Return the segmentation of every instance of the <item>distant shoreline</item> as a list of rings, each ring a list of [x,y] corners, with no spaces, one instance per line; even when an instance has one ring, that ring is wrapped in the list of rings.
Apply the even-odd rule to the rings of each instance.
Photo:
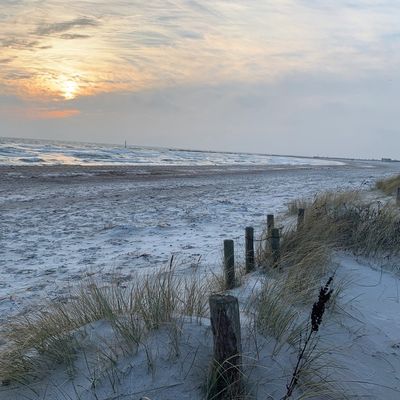
[[[311,159],[315,159],[344,162],[353,161],[369,161],[400,162],[400,160],[382,157],[383,158],[361,158],[353,157],[331,156],[308,155],[282,154],[244,151],[229,151],[213,149],[195,149],[170,146],[140,145],[127,143],[127,148],[136,149],[158,150],[165,151],[174,151],[194,153],[200,153],[221,154],[234,155],[232,154],[269,157],[281,157],[290,158]],[[123,148],[125,147],[123,143],[116,143],[94,142],[71,140],[73,141],[64,140],[50,139],[36,138],[16,137],[0,136],[0,140],[3,139],[12,141],[17,140],[24,142],[36,142],[34,143],[47,142],[57,144],[78,144],[91,146],[96,145],[110,147],[118,147]]]
[[[20,139],[4,138],[0,137],[0,166],[10,167],[15,166],[33,167],[40,166],[75,166],[102,167],[109,166],[114,168],[129,167],[175,167],[204,166],[212,168],[218,166],[235,167],[240,166],[245,168],[254,167],[272,167],[287,168],[293,166],[297,167],[341,165],[351,162],[371,162],[396,161],[391,159],[373,160],[364,160],[348,158],[295,155],[282,155],[258,152],[257,153],[209,150],[136,146],[111,145],[95,143],[83,143],[62,141],[31,139]]]

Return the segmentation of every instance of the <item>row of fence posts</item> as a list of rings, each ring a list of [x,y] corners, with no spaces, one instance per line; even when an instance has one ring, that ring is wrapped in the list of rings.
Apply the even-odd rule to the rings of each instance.
[[[217,393],[221,393],[221,399],[228,389],[231,393],[240,393],[241,389],[241,338],[240,315],[238,299],[233,295],[214,294],[209,297],[211,329],[212,328],[214,348],[214,364],[216,381],[214,387]],[[236,286],[235,267],[234,240],[224,240],[224,273],[225,289],[230,290]],[[280,229],[275,227],[274,215],[270,213],[267,217],[267,237],[263,240],[269,241],[272,257],[273,267],[278,266],[280,258]],[[246,273],[253,272],[255,268],[254,227],[245,227],[245,269]],[[297,231],[301,231],[304,224],[305,214],[305,208],[299,208],[297,218]],[[400,188],[397,195],[400,203]]]

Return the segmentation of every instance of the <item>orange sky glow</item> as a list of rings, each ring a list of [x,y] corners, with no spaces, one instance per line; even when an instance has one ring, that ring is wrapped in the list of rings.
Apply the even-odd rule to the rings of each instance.
[[[135,92],[153,88],[187,84],[215,84],[234,81],[254,82],[275,80],[289,73],[322,69],[337,73],[351,73],[351,69],[344,68],[342,60],[357,57],[357,63],[365,67],[380,68],[382,60],[360,51],[359,43],[373,43],[380,32],[390,29],[366,14],[371,21],[358,19],[358,9],[342,8],[309,9],[303,2],[280,1],[273,8],[269,2],[255,2],[251,7],[245,2],[236,0],[229,3],[222,1],[187,2],[179,0],[172,1],[167,8],[161,0],[141,5],[119,1],[111,2],[100,1],[95,9],[82,0],[69,1],[67,8],[55,0],[39,2],[19,0],[0,6],[0,37],[1,51],[0,88],[4,92],[39,104],[45,102],[53,104],[71,102],[80,97],[116,92]],[[343,32],[336,32],[336,46],[329,46],[334,23],[338,21],[343,22]],[[350,36],[358,45],[338,43],[341,36]],[[323,23],[318,20],[319,15],[331,11],[331,20]]]

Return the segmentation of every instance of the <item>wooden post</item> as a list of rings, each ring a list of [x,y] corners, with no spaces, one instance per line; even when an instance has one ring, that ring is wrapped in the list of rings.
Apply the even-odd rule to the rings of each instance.
[[[241,392],[241,372],[240,368],[241,360],[241,338],[240,317],[238,300],[235,296],[215,294],[209,297],[211,327],[213,335],[214,351],[214,360],[211,393],[212,398],[219,399],[236,398]]]
[[[304,223],[305,215],[305,210],[304,208],[300,208],[298,209],[297,226],[297,231],[301,230],[302,227]]]
[[[396,203],[399,207],[400,205],[400,187],[398,188],[397,189]]]
[[[255,264],[254,240],[254,228],[252,227],[246,227],[245,232],[245,263],[246,273],[248,273],[254,270]]]
[[[278,228],[274,228],[272,229],[271,238],[271,246],[273,262],[273,267],[275,267],[278,265],[280,257],[280,233]]]
[[[225,284],[225,288],[228,290],[235,288],[235,278],[234,255],[234,240],[224,240],[224,264]]]
[[[267,230],[268,238],[270,238],[272,233],[272,229],[274,228],[274,215],[272,214],[268,214],[267,217]]]

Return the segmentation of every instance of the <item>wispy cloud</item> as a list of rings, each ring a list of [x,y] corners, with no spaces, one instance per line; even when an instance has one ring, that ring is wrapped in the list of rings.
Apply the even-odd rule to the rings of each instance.
[[[3,75],[4,82],[5,81],[10,81],[27,80],[31,79],[34,75],[31,73],[20,71],[11,71]]]
[[[60,38],[68,40],[83,39],[87,39],[91,37],[90,35],[78,34],[63,34],[59,36],[61,37]]]
[[[4,115],[8,117],[13,116],[16,118],[20,118],[32,120],[43,120],[62,119],[74,117],[79,115],[80,111],[77,109],[59,109],[30,106],[20,107],[5,107],[0,110],[0,115]]]
[[[0,38],[0,47],[8,48],[23,49],[33,49],[37,47],[40,43],[39,41],[35,40],[30,40],[26,38],[24,38],[13,36],[15,37],[6,37]],[[1,31],[0,34],[1,36]]]
[[[177,33],[182,37],[184,38],[200,40],[200,39],[204,39],[204,35],[200,32],[190,31],[178,31]]]
[[[143,31],[137,30],[139,31],[134,31],[129,34],[132,41],[132,46],[139,47],[156,47],[169,46],[173,45],[174,41],[171,37],[162,33],[155,31]]]
[[[98,21],[93,18],[85,17],[81,17],[68,21],[58,22],[47,24],[40,25],[35,32],[38,35],[49,35],[51,34],[65,32],[75,28],[93,27],[99,25]]]
[[[76,109],[60,109],[56,110],[52,109],[28,109],[25,113],[25,117],[32,119],[63,119],[73,117],[79,115],[80,111]]]
[[[367,76],[375,71],[393,71],[400,65],[400,41],[397,41],[400,4],[390,1],[361,0],[356,3],[346,0],[320,2],[313,0],[298,0],[250,2],[243,0],[222,1],[208,0],[156,0],[149,2],[105,1],[89,2],[81,0],[70,0],[68,10],[57,0],[38,2],[16,0],[5,5],[0,2],[0,15],[6,15],[0,29],[0,44],[2,48],[2,58],[6,60],[19,56],[0,70],[0,81],[7,77],[28,74],[32,76],[30,83],[7,79],[7,90],[39,97],[63,97],[66,85],[75,85],[80,95],[91,95],[103,92],[131,92],[176,85],[217,84],[234,81],[254,83],[273,82],[296,73],[328,73],[346,77]],[[30,23],[25,23],[28,14]]]

